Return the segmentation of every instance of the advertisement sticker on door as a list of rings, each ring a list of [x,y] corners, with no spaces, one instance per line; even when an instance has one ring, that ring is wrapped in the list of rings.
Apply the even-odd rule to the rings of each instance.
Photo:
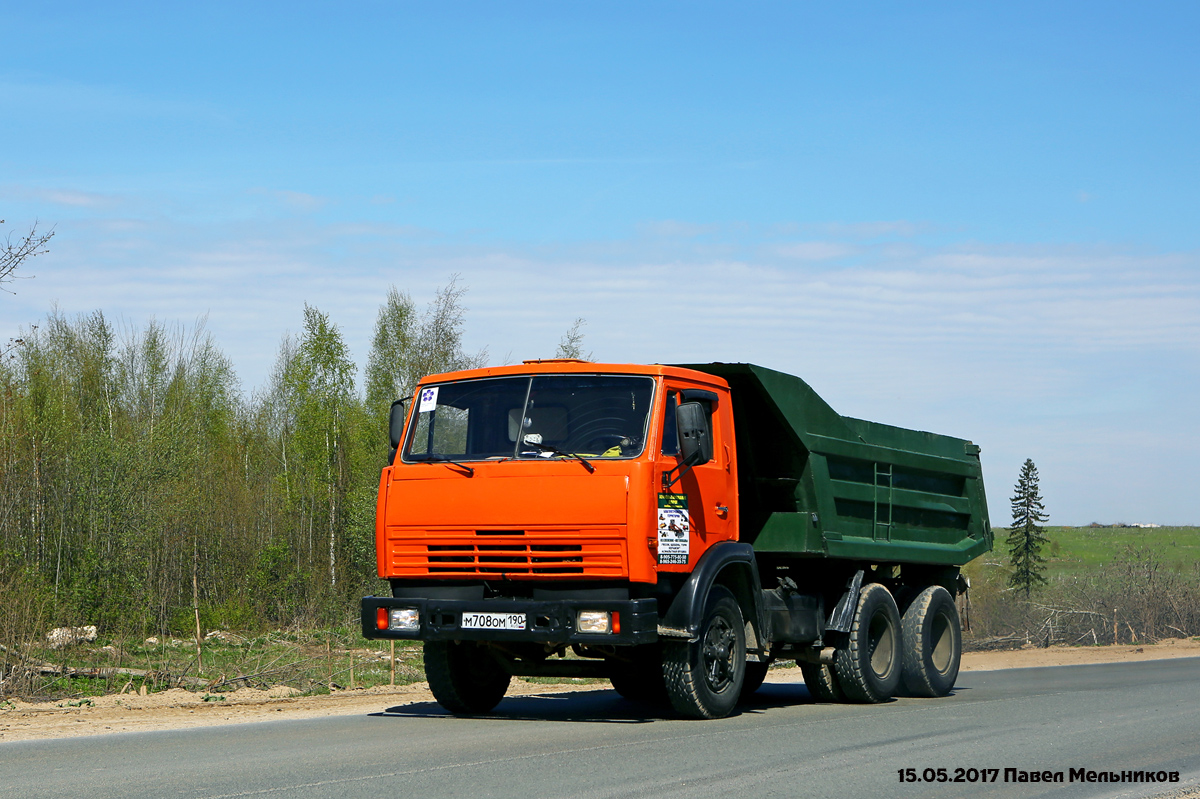
[[[657,531],[657,564],[687,564],[689,557],[690,525],[687,507],[687,496],[682,494],[668,494],[658,493]]]

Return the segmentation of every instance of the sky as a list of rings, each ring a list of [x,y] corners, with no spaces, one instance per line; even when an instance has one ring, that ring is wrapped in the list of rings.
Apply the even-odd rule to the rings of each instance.
[[[466,289],[465,345],[497,364],[551,355],[575,318],[586,319],[584,348],[602,362],[748,361],[801,376],[841,414],[968,438],[981,445],[992,524],[1004,526],[1021,463],[1035,461],[1051,523],[1200,524],[1200,429],[1194,399],[1200,392],[1200,10],[1195,3],[562,3],[0,3],[6,38],[0,58],[0,234],[53,229],[50,252],[28,262],[0,298],[0,340],[28,330],[54,308],[70,316],[100,310],[125,328],[202,322],[234,364],[247,397],[266,384],[284,335],[301,330],[305,303],[328,313],[363,366],[376,314],[391,285],[424,306],[454,275]]]

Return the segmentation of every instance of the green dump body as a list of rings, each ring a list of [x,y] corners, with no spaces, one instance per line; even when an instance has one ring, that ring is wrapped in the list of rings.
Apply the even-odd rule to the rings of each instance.
[[[720,376],[730,383],[736,429],[741,537],[763,555],[840,558],[864,561],[960,566],[991,549],[993,538],[987,511],[978,446],[966,440],[840,416],[802,379],[756,365],[713,363],[685,367]]]

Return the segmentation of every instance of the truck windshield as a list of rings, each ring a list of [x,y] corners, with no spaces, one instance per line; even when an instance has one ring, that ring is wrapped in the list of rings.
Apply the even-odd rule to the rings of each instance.
[[[516,458],[539,459],[579,456],[596,459],[637,457],[644,448],[653,391],[653,378],[643,377],[588,375],[551,375],[528,377],[489,378],[423,386],[416,399],[417,406],[407,434],[403,455],[404,462]]]

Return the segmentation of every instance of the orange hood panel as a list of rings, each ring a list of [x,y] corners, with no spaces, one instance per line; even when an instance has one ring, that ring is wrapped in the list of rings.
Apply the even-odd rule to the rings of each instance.
[[[573,526],[623,525],[627,522],[628,479],[625,475],[608,476],[599,474],[492,476],[482,479],[444,472],[452,467],[437,464],[419,467],[431,472],[427,478],[411,479],[411,469],[404,469],[404,479],[394,480],[389,488],[386,527],[483,529],[488,530]],[[432,473],[440,468],[442,474]]]

